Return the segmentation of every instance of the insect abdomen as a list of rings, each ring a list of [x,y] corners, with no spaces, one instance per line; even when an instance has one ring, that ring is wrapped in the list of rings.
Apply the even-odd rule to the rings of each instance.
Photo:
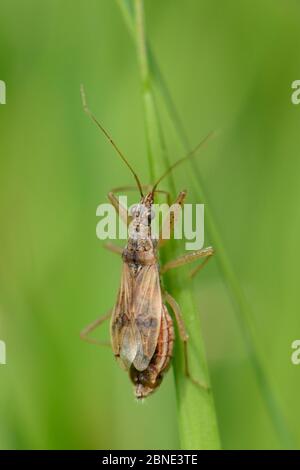
[[[162,306],[162,311],[161,326],[156,349],[147,369],[140,371],[136,370],[134,366],[131,366],[130,371],[130,377],[135,386],[135,394],[138,399],[141,399],[146,397],[154,391],[160,384],[163,378],[163,374],[167,371],[171,361],[174,341],[175,336],[174,331],[173,322],[164,304]]]

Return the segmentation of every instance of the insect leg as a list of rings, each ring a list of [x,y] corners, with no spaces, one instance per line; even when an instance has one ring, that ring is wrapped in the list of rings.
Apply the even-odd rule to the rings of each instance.
[[[185,191],[181,191],[173,204],[174,206],[174,210],[170,210],[169,214],[163,224],[160,234],[158,243],[158,247],[160,247],[164,245],[168,240],[163,238],[163,234],[167,232],[168,233],[172,236],[174,231],[174,227],[178,218],[179,213],[186,197],[187,192]]]
[[[122,186],[120,187],[114,188],[111,192],[111,193],[115,193],[131,191],[135,191],[137,190],[136,186]],[[170,194],[168,191],[164,190],[155,190],[156,193],[163,194],[166,196],[168,204],[170,205]],[[141,185],[142,189],[146,191],[151,191],[152,187],[151,185]]]
[[[124,222],[128,225],[132,219],[127,210],[119,201],[115,193],[130,191],[135,190],[136,192],[137,188],[134,186],[121,186],[123,187],[118,187],[113,189],[108,193],[108,197],[111,203]],[[158,190],[155,192],[163,194],[167,197],[168,204],[170,204],[170,197],[169,192],[162,190]],[[142,189],[148,190],[150,191],[152,186],[148,185],[142,185]]]
[[[175,316],[178,327],[179,334],[181,339],[183,343],[184,351],[184,366],[185,374],[194,384],[203,389],[207,391],[209,390],[209,386],[195,378],[191,375],[189,367],[188,344],[189,337],[185,327],[184,321],[181,312],[180,308],[178,304],[172,296],[166,292],[164,292],[164,298],[171,308]]]
[[[119,255],[122,255],[123,249],[123,248],[116,245],[110,242],[106,242],[104,245],[105,248],[110,251]]]
[[[179,267],[192,262],[201,258],[206,258],[200,265],[195,268],[190,272],[190,277],[194,277],[197,272],[203,268],[214,253],[213,247],[208,247],[200,250],[193,251],[189,253],[185,254],[174,260],[171,260],[161,267],[161,273],[163,274],[171,269]]]
[[[115,194],[115,190],[113,190],[108,193],[108,197],[111,203],[114,207],[116,211],[120,216],[124,223],[128,226],[131,220],[131,216],[129,215],[127,210],[119,201]]]
[[[90,343],[102,346],[106,346],[110,347],[110,342],[103,341],[99,341],[95,339],[87,337],[93,331],[111,316],[112,312],[112,308],[109,312],[104,315],[103,315],[85,327],[80,333],[80,338],[85,341]]]
[[[171,203],[170,193],[168,191],[164,190],[157,190],[156,188],[155,193],[157,193],[162,194],[166,196],[167,202],[169,206]]]

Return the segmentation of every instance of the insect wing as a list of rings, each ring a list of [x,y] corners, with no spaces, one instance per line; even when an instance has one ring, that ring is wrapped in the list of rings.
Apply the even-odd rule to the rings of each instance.
[[[136,355],[137,351],[136,333],[135,333],[132,322],[132,307],[131,309],[132,299],[133,280],[130,269],[126,263],[124,263],[123,268],[120,287],[117,302],[113,311],[111,322],[111,332],[112,348],[115,355],[119,359],[122,366],[127,370],[132,363]]]
[[[128,370],[133,363],[135,368],[141,371],[147,368],[155,351],[160,330],[162,302],[158,270],[156,265],[151,265],[145,266],[138,272],[137,276],[133,276],[130,269],[124,262],[120,288],[116,305],[112,314],[111,329],[112,348],[115,355],[119,359],[122,366]]]
[[[162,301],[159,275],[157,265],[145,265],[139,272],[135,279],[133,287],[132,308],[133,315],[132,320],[134,323],[133,331],[135,332],[136,340],[136,354],[133,363],[136,369],[140,371],[145,370],[148,366],[156,348],[160,330],[161,320]]]

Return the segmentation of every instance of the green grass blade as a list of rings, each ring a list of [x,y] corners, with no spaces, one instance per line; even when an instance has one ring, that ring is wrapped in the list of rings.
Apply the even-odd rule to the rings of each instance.
[[[212,393],[200,389],[190,382],[183,374],[182,347],[177,340],[176,348],[177,352],[174,364],[176,387],[178,402],[179,431],[182,448],[189,449],[216,449],[220,447],[217,424]],[[145,39],[143,1],[135,0],[134,7],[137,51],[142,85],[142,91],[144,106],[148,153],[152,179],[160,175],[162,171],[162,167],[166,168],[169,164],[157,108],[153,92],[152,75],[150,75],[148,49]],[[188,326],[190,334],[190,341],[193,347],[191,351],[191,365],[194,375],[203,381],[208,381],[206,363],[199,322],[199,317],[191,298],[191,289],[181,284],[179,280],[173,275],[167,277],[167,284],[177,298],[188,320]],[[169,183],[169,190],[174,193],[174,184],[171,177]],[[174,256],[174,251],[171,246],[168,254]],[[126,1],[124,4],[130,5]]]
[[[157,88],[163,98],[170,118],[177,133],[180,142],[185,150],[187,152],[190,148],[189,141],[184,127],[179,115],[175,104],[169,91],[168,86],[146,37],[145,38],[145,46],[147,50],[148,62],[149,65],[148,72],[151,76],[152,81],[154,81]],[[125,22],[134,41],[136,41],[136,37],[134,23],[134,10],[132,4],[132,0],[116,0],[122,12]]]

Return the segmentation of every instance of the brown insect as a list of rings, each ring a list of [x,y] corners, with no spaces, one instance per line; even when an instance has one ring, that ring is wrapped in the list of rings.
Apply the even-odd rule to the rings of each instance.
[[[129,372],[129,376],[134,385],[136,398],[143,399],[155,391],[161,383],[165,373],[169,368],[175,339],[173,321],[168,311],[165,302],[169,305],[177,321],[179,334],[184,344],[185,374],[197,385],[206,388],[208,387],[192,377],[189,370],[187,345],[188,337],[178,304],[162,287],[160,275],[171,269],[181,266],[201,258],[206,259],[191,272],[193,276],[202,268],[213,254],[213,249],[210,247],[188,253],[159,267],[158,250],[166,241],[162,236],[162,230],[158,239],[152,237],[151,228],[151,220],[153,216],[152,206],[155,193],[162,193],[170,197],[168,192],[157,189],[159,183],[174,167],[194,154],[198,148],[206,142],[207,137],[188,155],[175,163],[163,174],[153,186],[142,186],[138,177],[129,163],[106,131],[90,111],[87,106],[83,87],[81,90],[84,109],[105,135],[132,173],[136,181],[141,197],[140,202],[132,208],[130,215],[119,202],[115,193],[137,188],[127,187],[117,188],[109,193],[108,197],[118,213],[129,225],[129,236],[127,244],[123,250],[111,243],[106,243],[106,248],[122,256],[123,264],[120,289],[115,307],[107,314],[99,318],[85,328],[81,333],[81,338],[91,343],[98,344],[104,344],[88,336],[93,330],[107,319],[111,317],[111,344],[113,352],[121,366]],[[183,204],[186,196],[186,191],[181,191],[176,200],[177,212]],[[170,226],[170,232],[172,234],[178,213],[174,211],[167,222]],[[143,190],[147,191],[145,196]]]

